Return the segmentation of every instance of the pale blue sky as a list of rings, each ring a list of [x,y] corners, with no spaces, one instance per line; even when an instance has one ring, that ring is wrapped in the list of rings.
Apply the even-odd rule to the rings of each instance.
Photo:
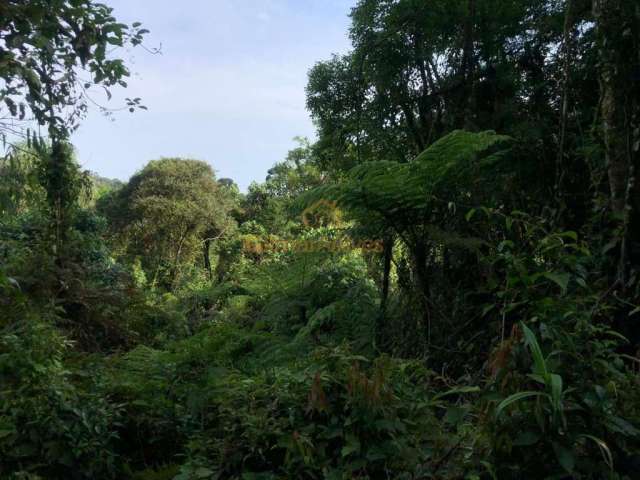
[[[151,32],[146,43],[151,47],[162,44],[162,55],[151,55],[140,49],[124,52],[133,73],[127,89],[118,91],[108,104],[97,91],[96,99],[108,106],[118,106],[124,97],[141,97],[149,110],[135,113],[119,112],[110,120],[93,110],[72,138],[82,166],[107,177],[126,179],[150,160],[166,156],[177,156],[201,159],[210,162],[219,177],[232,177],[244,191],[252,180],[262,181],[271,165],[285,157],[287,151],[294,146],[292,138],[297,135],[313,137],[314,129],[305,108],[305,89],[307,72],[315,62],[329,58],[332,53],[342,53],[348,50],[348,13],[356,0],[106,0],[119,20],[129,23],[140,20]]]

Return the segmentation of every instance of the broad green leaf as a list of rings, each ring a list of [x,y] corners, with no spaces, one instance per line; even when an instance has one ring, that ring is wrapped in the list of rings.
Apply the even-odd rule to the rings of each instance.
[[[438,394],[433,397],[432,400],[436,400],[442,398],[446,396],[459,394],[472,393],[476,393],[481,391],[480,387],[474,386],[467,386],[465,387],[457,387],[444,392]]]
[[[469,210],[465,216],[466,221],[468,222],[472,219],[476,212],[476,210],[477,209],[473,208]]]
[[[606,424],[609,430],[623,435],[637,438],[640,437],[640,430],[639,430],[626,420],[620,417],[611,415],[607,417]]]
[[[525,336],[525,340],[531,351],[533,357],[535,369],[535,373],[541,374],[545,379],[548,374],[547,365],[538,342],[534,333],[523,323],[521,323],[521,327]]]
[[[201,479],[210,478],[215,472],[207,468],[203,467],[198,467],[200,468],[196,469],[194,473],[196,477],[197,478]]]
[[[558,285],[561,289],[563,294],[566,293],[568,285],[570,279],[570,275],[565,273],[544,272],[543,276],[552,281]]]
[[[343,458],[355,452],[359,452],[361,447],[359,439],[351,434],[347,436],[346,446],[345,444],[341,450],[341,454]]]
[[[555,374],[550,374],[549,377],[551,393],[552,402],[554,406],[554,408],[559,409],[561,404],[562,397],[563,383],[562,379],[559,375]]]
[[[496,416],[499,416],[505,408],[514,403],[526,398],[544,396],[546,395],[542,392],[532,391],[522,391],[524,392],[519,392],[510,396],[505,399],[497,406],[496,411]]]
[[[574,469],[575,465],[575,457],[572,451],[564,446],[557,443],[553,441],[553,446],[554,452],[559,463],[568,473],[572,473]]]

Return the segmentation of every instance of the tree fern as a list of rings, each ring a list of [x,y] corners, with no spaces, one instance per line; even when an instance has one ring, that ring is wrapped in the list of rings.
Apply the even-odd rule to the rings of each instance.
[[[410,223],[424,216],[437,194],[446,190],[448,198],[453,198],[470,189],[474,181],[480,181],[486,173],[490,173],[490,166],[504,154],[509,138],[491,131],[476,133],[457,130],[437,141],[409,163],[399,163],[387,161],[366,162],[355,167],[349,172],[345,181],[317,188],[302,196],[301,201],[305,207],[321,200],[336,201],[337,205],[355,217],[367,218],[369,222],[372,215],[379,220],[383,220],[400,229],[399,221]]]

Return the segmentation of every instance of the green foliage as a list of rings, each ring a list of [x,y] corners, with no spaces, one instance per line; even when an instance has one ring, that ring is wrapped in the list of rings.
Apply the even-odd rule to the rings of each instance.
[[[493,375],[489,381],[487,398],[500,400],[492,405],[492,417],[487,422],[496,466],[495,471],[499,478],[517,478],[533,472],[535,476],[578,475],[584,478],[619,478],[615,472],[626,471],[625,463],[629,452],[637,449],[640,431],[627,419],[620,416],[622,404],[634,397],[633,377],[617,351],[627,340],[603,322],[612,308],[600,295],[591,293],[596,281],[592,254],[575,232],[548,233],[540,221],[515,211],[513,217],[495,217],[507,221],[510,230],[519,234],[520,242],[504,240],[491,255],[493,275],[486,284],[494,289],[495,299],[484,309],[485,321],[496,315],[499,319],[501,342],[492,355],[491,364]],[[568,368],[569,364],[580,365],[580,369]],[[520,325],[514,319],[523,319]]]
[[[65,0],[39,0],[27,3],[10,1],[0,5],[0,38],[4,46],[0,72],[3,84],[0,90],[0,96],[10,118],[22,120],[33,116],[40,124],[49,126],[50,133],[64,137],[76,127],[79,119],[87,110],[89,90],[93,87],[103,87],[107,90],[114,86],[126,86],[125,80],[129,72],[122,59],[111,56],[114,47],[132,46],[139,45],[147,31],[137,23],[131,26],[118,22],[112,15],[112,8],[92,0],[73,1]],[[7,132],[13,131],[13,124],[0,123],[0,136],[5,140]],[[139,107],[139,99],[127,100],[132,109]]]
[[[498,158],[497,154],[491,155],[491,148],[495,149],[508,141],[507,137],[497,135],[493,132],[474,133],[462,131],[455,131],[436,142],[409,163],[398,163],[386,161],[370,162],[356,167],[349,172],[347,179],[339,184],[318,188],[303,198],[308,205],[321,199],[337,201],[340,207],[354,212],[362,218],[381,217],[381,221],[392,226],[401,233],[413,223],[428,215],[439,195],[446,192],[447,198],[454,202],[459,198],[468,201],[474,183],[485,185],[484,176],[493,175],[491,168]]]
[[[187,437],[185,441],[187,458],[176,478],[235,478],[242,474],[309,478],[318,475],[349,479],[354,475],[375,477],[386,472],[397,474],[419,472],[432,451],[427,445],[431,442],[444,440],[434,426],[436,421],[432,410],[438,402],[425,400],[423,391],[430,374],[415,363],[381,358],[373,363],[342,348],[320,349],[310,356],[300,356],[298,351],[286,354],[286,343],[270,334],[252,335],[236,328],[220,326],[170,347],[166,352],[137,349],[126,355],[115,367],[112,384],[122,399],[135,398],[130,415],[139,423],[133,428],[145,431],[145,437],[162,451],[172,439]],[[158,425],[166,437],[158,439]],[[168,389],[169,395],[160,396],[156,393]]]
[[[269,171],[265,182],[261,184],[252,183],[243,202],[244,211],[242,217],[245,223],[256,222],[273,234],[287,234],[294,228],[299,219],[295,204],[297,196],[323,183],[323,174],[317,166],[313,149],[309,143],[308,139],[296,137],[299,146],[289,151],[285,160],[274,165]]]
[[[119,420],[119,408],[100,395],[76,386],[73,372],[64,365],[64,356],[70,345],[52,326],[27,311],[18,323],[2,329],[0,333],[0,380],[3,386],[0,395],[0,453],[3,459],[0,465],[2,477],[20,474],[27,475],[43,475],[47,478],[115,478],[117,459],[114,447],[118,437],[113,428]],[[89,372],[78,372],[85,375]]]
[[[98,210],[108,218],[117,244],[128,259],[140,258],[148,281],[166,287],[174,287],[183,274],[188,275],[197,255],[203,255],[203,246],[210,238],[219,238],[231,232],[235,224],[228,214],[233,205],[228,191],[216,182],[210,165],[200,161],[168,158],[151,162],[122,188],[102,197],[98,203]]]
[[[318,142],[304,139],[243,196],[231,179],[218,179],[206,162],[172,158],[153,161],[122,185],[81,172],[66,139],[86,109],[87,88],[124,86],[128,70],[108,46],[139,45],[146,30],[116,22],[109,7],[89,0],[0,2],[0,99],[13,121],[31,117],[49,127],[49,140],[27,135],[26,145],[13,146],[0,164],[0,477],[31,479],[444,479],[519,478],[633,479],[640,470],[640,391],[638,379],[638,308],[639,196],[632,170],[639,148],[634,58],[622,66],[619,45],[640,45],[640,18],[621,0],[599,3],[592,16],[589,2],[360,0],[351,12],[352,51],[317,64],[310,72],[306,101],[318,128]],[[127,99],[129,109],[140,107],[140,99]],[[0,120],[0,136],[5,141],[7,124]],[[83,68],[91,82],[79,84]]]
[[[206,429],[191,445],[188,462],[179,478],[193,478],[204,468],[209,469],[212,478],[216,473],[231,476],[247,474],[311,478],[317,474],[328,478],[351,478],[355,475],[375,477],[392,471],[396,475],[416,470],[420,466],[421,451],[432,421],[428,411],[407,400],[412,391],[404,382],[407,377],[397,377],[398,367],[382,361],[371,367],[362,367],[360,358],[338,350],[319,353],[312,367],[299,373],[291,373],[285,370],[244,380],[232,377],[214,387],[223,400],[218,408],[221,422],[213,433]]]
[[[0,183],[0,216],[6,218],[10,215],[15,216],[26,212],[31,208],[39,206],[44,202],[44,193],[38,181],[37,170],[38,155],[36,151],[26,146],[16,147],[12,155],[7,155],[0,159],[0,175],[3,179]]]

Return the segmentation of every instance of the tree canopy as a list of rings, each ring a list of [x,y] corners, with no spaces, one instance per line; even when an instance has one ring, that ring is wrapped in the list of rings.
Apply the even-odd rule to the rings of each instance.
[[[232,205],[227,191],[217,183],[212,168],[203,161],[173,158],[166,158],[149,162],[145,168],[138,173],[122,188],[114,190],[99,202],[98,207],[108,218],[125,254],[131,258],[144,258],[143,266],[150,276],[165,281],[178,275],[181,268],[194,262],[196,255],[201,254],[203,242],[209,237],[223,235],[232,228],[233,220],[228,215]]]
[[[26,2],[9,0],[0,5],[0,39],[2,43],[0,69],[0,77],[4,81],[0,94],[9,119],[23,121],[33,117],[39,124],[63,134],[74,128],[93,100],[90,93],[92,88],[104,89],[110,97],[109,88],[116,86],[125,87],[129,71],[122,59],[110,55],[114,47],[123,47],[127,43],[135,46],[141,44],[146,31],[139,22],[129,26],[119,22],[112,16],[112,9],[105,4],[93,1],[47,0]],[[5,121],[0,124],[0,132],[4,137],[11,133],[20,133],[14,123]],[[131,110],[139,106],[139,99],[129,99],[128,103]]]

